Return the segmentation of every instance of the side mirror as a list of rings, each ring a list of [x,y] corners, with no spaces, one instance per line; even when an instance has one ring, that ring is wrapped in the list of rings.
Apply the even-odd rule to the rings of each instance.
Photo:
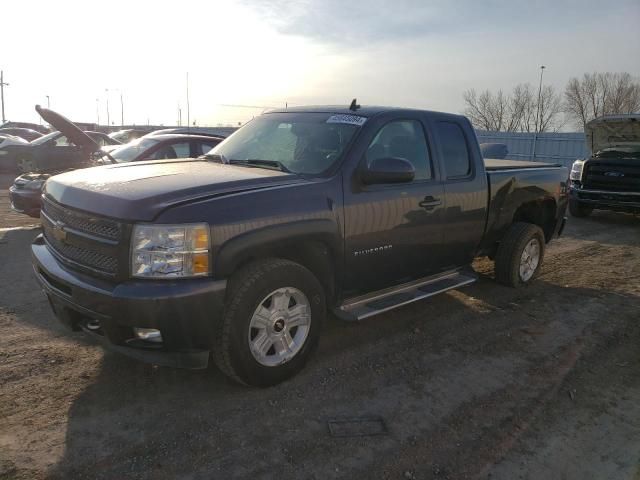
[[[376,158],[362,173],[362,182],[368,185],[375,184],[402,183],[411,182],[415,176],[415,170],[412,164],[405,159],[392,157],[386,158]]]

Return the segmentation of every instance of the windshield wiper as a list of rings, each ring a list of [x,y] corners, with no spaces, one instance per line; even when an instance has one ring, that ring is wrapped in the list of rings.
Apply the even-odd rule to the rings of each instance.
[[[292,173],[286,166],[279,161],[273,160],[253,159],[239,160],[231,159],[227,162],[230,164],[246,165],[248,166],[262,168],[275,169],[287,173]]]

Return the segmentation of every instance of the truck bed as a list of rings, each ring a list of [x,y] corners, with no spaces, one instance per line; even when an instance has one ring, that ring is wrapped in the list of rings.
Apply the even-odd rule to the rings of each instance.
[[[569,173],[566,167],[556,164],[538,162],[488,159],[484,159],[487,171],[489,202],[485,235],[480,252],[491,252],[491,248],[499,241],[512,223],[517,210],[522,204],[546,200],[553,201],[557,209],[551,213],[554,218],[562,217],[566,204],[566,194],[560,195],[568,180]]]
[[[485,167],[487,171],[505,170],[522,169],[537,168],[560,167],[563,165],[543,162],[521,161],[514,160],[492,159],[484,159]]]

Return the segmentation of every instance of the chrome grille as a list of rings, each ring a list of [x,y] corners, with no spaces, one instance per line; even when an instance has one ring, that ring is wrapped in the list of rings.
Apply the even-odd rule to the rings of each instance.
[[[41,217],[44,236],[49,247],[59,259],[70,267],[109,277],[114,277],[121,274],[119,258],[121,253],[119,247],[122,243],[123,227],[121,223],[102,217],[98,217],[64,207],[48,199],[44,199]]]
[[[54,251],[65,260],[72,262],[81,267],[87,267],[105,272],[106,273],[116,275],[118,267],[118,262],[115,257],[61,242],[51,235],[51,228],[44,228],[44,232],[47,242]]]
[[[45,198],[43,202],[43,210],[49,218],[55,221],[59,221],[70,227],[80,231],[112,240],[118,241],[121,237],[122,229],[121,224],[112,220],[103,218],[99,218],[67,209]]]

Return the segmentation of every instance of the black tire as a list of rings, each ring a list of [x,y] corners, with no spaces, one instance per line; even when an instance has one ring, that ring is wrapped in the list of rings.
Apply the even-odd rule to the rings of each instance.
[[[514,287],[518,287],[529,283],[538,276],[542,266],[545,249],[545,238],[542,229],[536,225],[522,222],[517,222],[512,225],[504,236],[498,248],[495,259],[495,275],[496,281],[504,285]],[[537,239],[539,246],[539,260],[533,274],[530,278],[523,279],[520,272],[521,259],[525,248],[532,239]]]
[[[268,259],[255,262],[240,270],[230,279],[223,319],[217,324],[216,341],[213,351],[214,361],[222,372],[237,382],[252,386],[265,387],[277,384],[293,376],[301,370],[316,347],[326,314],[325,294],[320,283],[310,271],[301,265],[287,260],[277,259]],[[285,363],[275,366],[266,366],[258,362],[249,348],[250,323],[254,312],[261,302],[278,288],[292,287],[301,291],[307,298],[310,304],[311,320],[307,336],[297,354]]]
[[[575,217],[581,218],[589,216],[592,212],[594,208],[584,205],[580,204],[577,200],[569,200],[569,210],[571,215]]]

